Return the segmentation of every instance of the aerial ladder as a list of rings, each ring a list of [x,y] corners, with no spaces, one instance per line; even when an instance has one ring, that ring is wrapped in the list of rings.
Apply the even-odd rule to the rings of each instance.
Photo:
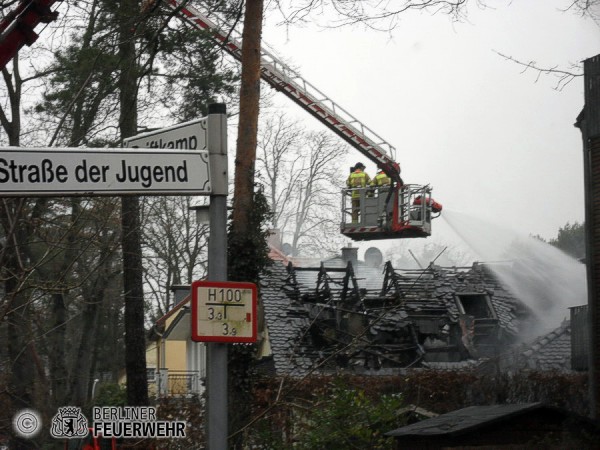
[[[391,145],[349,113],[338,105],[273,54],[265,49],[263,44],[261,51],[261,78],[275,89],[283,93],[383,170],[391,180],[390,186],[378,188],[372,187],[343,189],[342,194],[342,214],[341,233],[355,240],[426,237],[431,234],[431,220],[441,212],[442,206],[432,199],[430,185],[404,184],[400,175],[400,166],[390,156],[395,150]],[[223,49],[241,62],[242,35],[216,14],[204,13],[182,0],[166,0],[167,4],[186,21],[201,30],[208,30]],[[352,197],[361,199],[353,205]]]
[[[395,152],[394,147],[307,81],[263,47],[261,51],[261,78],[276,90],[280,91],[374,163],[390,177],[391,185],[385,188],[365,188],[343,189],[342,194],[342,212],[341,233],[355,240],[426,237],[431,234],[431,221],[441,210],[441,206],[431,198],[431,187],[427,185],[404,184],[400,175],[400,166],[389,156]],[[0,70],[4,67],[23,45],[31,45],[39,36],[32,30],[40,23],[48,23],[56,19],[57,13],[50,8],[58,0],[23,0],[0,23]],[[225,51],[241,62],[242,35],[218,15],[200,12],[186,1],[176,0],[163,0],[167,5],[185,21],[200,30],[208,30]],[[360,200],[357,207],[352,198]]]
[[[18,5],[3,18],[0,22],[0,71],[11,60],[24,45],[31,45],[38,39],[38,34],[34,32],[34,28],[41,23],[50,23],[58,17],[58,13],[50,8],[53,4],[60,0],[21,0]]]

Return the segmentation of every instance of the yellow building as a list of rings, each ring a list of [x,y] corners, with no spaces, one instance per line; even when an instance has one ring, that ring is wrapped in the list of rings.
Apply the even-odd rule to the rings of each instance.
[[[176,288],[176,306],[157,321],[153,329],[152,337],[153,341],[148,346],[146,355],[149,381],[149,389],[151,393],[159,396],[172,395],[199,395],[203,393],[206,373],[206,346],[202,343],[191,341],[190,307],[191,297],[189,293],[189,287]]]

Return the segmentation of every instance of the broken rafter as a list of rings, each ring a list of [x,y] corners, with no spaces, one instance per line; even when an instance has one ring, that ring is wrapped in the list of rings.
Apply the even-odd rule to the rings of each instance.
[[[396,294],[399,301],[400,297],[405,302],[409,301],[417,295],[424,299],[426,294],[431,294],[435,289],[435,284],[433,281],[436,276],[436,266],[430,264],[426,269],[408,270],[402,270],[403,275],[398,273],[398,270],[393,268],[391,263],[387,262],[385,268],[386,272],[382,291],[387,293],[393,290]]]
[[[292,262],[288,262],[287,269],[288,275],[281,289],[287,292],[288,294],[293,300],[298,301],[300,300],[300,291],[296,277],[295,269]]]
[[[360,301],[360,294],[357,280],[355,276],[353,267],[351,262],[349,260],[346,267],[346,272],[343,280],[342,291],[340,297],[341,302],[345,303],[347,299],[352,300],[358,302]],[[352,280],[352,286],[349,294],[349,284]]]
[[[316,293],[316,297],[318,301],[328,300],[331,296],[331,289],[329,285],[329,281],[331,281],[331,277],[327,274],[327,270],[323,265],[322,261],[320,266],[317,280]]]
[[[387,261],[384,267],[384,279],[382,289],[380,295],[382,297],[386,297],[392,290],[395,298],[399,301],[402,298],[403,294],[402,290],[399,284],[399,275],[395,271],[390,261]]]

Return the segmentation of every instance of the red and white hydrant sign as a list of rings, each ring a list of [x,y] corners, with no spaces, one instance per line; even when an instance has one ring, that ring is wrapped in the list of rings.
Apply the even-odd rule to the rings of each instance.
[[[255,284],[243,282],[223,282],[197,281],[192,283],[192,340],[200,342],[251,343],[257,341],[257,289]]]

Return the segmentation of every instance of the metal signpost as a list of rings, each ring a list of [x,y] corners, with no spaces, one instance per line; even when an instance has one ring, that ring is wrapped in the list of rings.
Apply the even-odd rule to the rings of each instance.
[[[208,280],[212,282],[223,282],[227,280],[227,210],[228,178],[226,112],[224,104],[209,105],[208,126],[208,148],[210,156],[210,167],[213,178],[212,193],[210,199],[210,236],[208,244]],[[209,450],[227,450],[228,422],[228,411],[227,407],[228,395],[227,390],[228,356],[227,343],[207,343],[207,442]]]
[[[176,149],[186,145],[197,153],[208,149],[209,157],[210,189],[210,235],[208,245],[208,281],[213,282],[227,282],[227,206],[228,182],[227,137],[226,109],[224,104],[210,104],[208,118],[182,124],[168,128],[137,135],[123,141],[128,148],[139,148],[146,147],[155,148]],[[208,342],[207,350],[207,445],[209,450],[227,450],[228,423],[227,396],[227,344],[223,342]]]

